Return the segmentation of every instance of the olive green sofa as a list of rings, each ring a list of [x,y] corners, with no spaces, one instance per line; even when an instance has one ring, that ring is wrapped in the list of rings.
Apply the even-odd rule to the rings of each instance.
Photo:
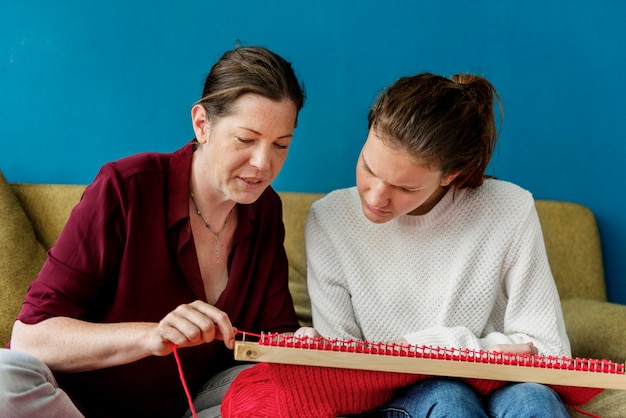
[[[536,200],[536,204],[543,230],[549,259],[559,290],[567,328],[574,356],[626,362],[626,306],[607,302],[599,234],[594,215],[586,208],[577,204],[559,201]],[[0,171],[0,343],[3,347],[9,340],[12,325],[30,281],[34,279],[46,256],[46,250],[52,246],[63,227],[72,208],[80,199],[84,186],[51,184],[20,184],[8,183]],[[306,264],[304,242],[304,225],[311,204],[323,195],[319,194],[282,192],[286,233],[285,244],[290,264],[290,289],[293,295],[296,311],[302,324],[308,326],[311,322],[310,306],[306,287]],[[602,417],[626,417],[626,391],[607,390],[581,409]],[[577,416],[577,412],[571,410],[572,416]]]

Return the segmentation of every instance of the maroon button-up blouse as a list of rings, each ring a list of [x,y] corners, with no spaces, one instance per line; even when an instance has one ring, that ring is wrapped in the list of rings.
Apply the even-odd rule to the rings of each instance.
[[[189,221],[189,184],[193,147],[191,143],[171,154],[147,153],[136,155],[105,165],[85,191],[38,276],[30,287],[18,319],[30,325],[52,317],[63,316],[101,323],[140,321],[159,321],[177,306],[197,299],[206,300]],[[229,282],[215,306],[227,313],[236,328],[253,332],[295,330],[298,325],[288,287],[288,265],[283,243],[282,205],[279,197],[270,186],[253,205],[238,205],[238,222],[228,263]],[[162,357],[150,357],[125,365],[87,372],[54,374],[60,385],[88,417],[107,416],[181,416],[187,405],[173,355]],[[232,352],[219,340],[209,344],[179,350],[188,385],[193,393],[214,374],[234,364]]]

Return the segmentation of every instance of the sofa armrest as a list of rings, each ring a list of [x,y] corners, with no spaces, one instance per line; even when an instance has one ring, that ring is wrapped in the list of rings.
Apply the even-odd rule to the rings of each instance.
[[[572,349],[572,356],[599,359],[606,359],[620,363],[626,363],[626,305],[581,298],[561,300],[565,322]]]

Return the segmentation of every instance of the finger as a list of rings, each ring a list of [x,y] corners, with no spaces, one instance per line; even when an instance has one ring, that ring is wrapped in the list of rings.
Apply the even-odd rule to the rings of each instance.
[[[320,335],[315,328],[311,327],[301,327],[294,333],[294,337],[299,338],[316,338],[320,337]]]
[[[188,345],[196,345],[205,342],[211,342],[215,337],[215,323],[203,313],[188,305],[181,305],[163,319],[159,325],[163,336],[174,344],[187,346]]]
[[[233,341],[234,339],[234,331],[226,314],[222,311],[202,301],[196,301],[190,304],[180,305],[161,321],[162,328],[166,330],[166,336],[178,345],[195,345],[205,342],[210,342],[217,338],[226,340],[229,336],[224,330],[231,330]],[[180,341],[184,338],[187,341]]]
[[[225,345],[229,348],[234,348],[235,334],[235,329],[226,313],[213,306],[201,301],[196,301],[191,304],[193,308],[211,321],[211,328],[213,332],[211,336],[212,339],[219,339],[224,341]]]
[[[516,354],[537,354],[538,351],[535,346],[531,343],[523,343],[521,344],[501,344],[493,346],[488,350],[491,352],[498,352]]]

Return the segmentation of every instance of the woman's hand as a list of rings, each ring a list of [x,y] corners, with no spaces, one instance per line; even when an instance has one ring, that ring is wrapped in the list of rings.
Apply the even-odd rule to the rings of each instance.
[[[235,330],[227,314],[219,309],[199,299],[191,303],[180,305],[161,320],[150,335],[150,345],[152,354],[160,356],[167,355],[173,351],[174,345],[181,347],[191,347],[221,339],[228,348],[233,349],[235,340]]]
[[[319,338],[322,336],[321,335],[315,328],[311,327],[302,327],[293,333],[294,337],[299,338]]]
[[[498,352],[516,354],[523,354],[534,355],[538,354],[538,349],[534,346],[532,342],[516,344],[500,344],[493,346],[488,350],[491,352]]]

